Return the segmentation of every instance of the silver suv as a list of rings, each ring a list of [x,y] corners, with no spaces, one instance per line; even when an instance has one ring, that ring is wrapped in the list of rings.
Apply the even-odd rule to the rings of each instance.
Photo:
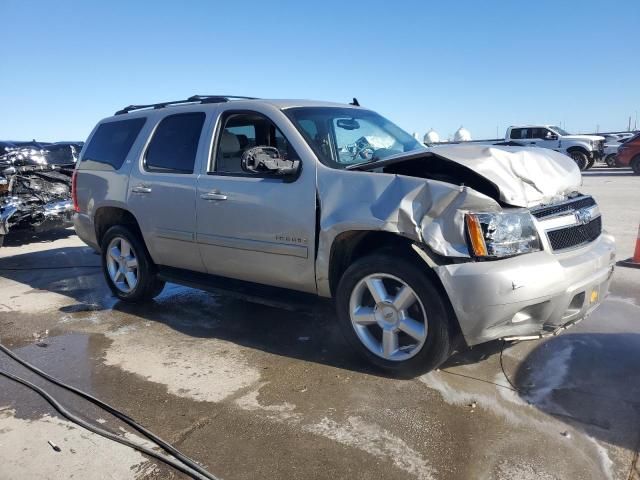
[[[341,328],[355,349],[379,367],[411,375],[437,367],[462,341],[469,346],[497,339],[539,338],[556,333],[588,315],[606,295],[614,263],[614,238],[603,232],[599,209],[592,197],[578,193],[581,175],[573,160],[552,150],[464,145],[441,147],[432,152],[387,119],[354,103],[348,105],[296,100],[267,100],[221,96],[195,96],[182,101],[130,106],[99,122],[85,144],[72,181],[76,234],[101,254],[105,278],[114,294],[123,301],[146,301],[161,293],[165,280],[202,288],[221,287],[275,298],[284,293],[309,294],[334,299]]]

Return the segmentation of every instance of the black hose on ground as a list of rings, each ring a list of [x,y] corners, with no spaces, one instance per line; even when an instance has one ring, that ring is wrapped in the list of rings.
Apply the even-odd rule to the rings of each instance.
[[[108,412],[140,433],[180,461],[181,463],[175,461],[100,428],[92,425],[67,411],[57,401],[41,388],[21,378],[0,370],[1,375],[27,386],[38,393],[50,403],[54,408],[71,421],[97,434],[118,442],[140,451],[168,464],[193,478],[211,480],[218,480],[216,477],[167,442],[136,422],[128,416],[105,402],[77,388],[63,382],[50,375],[22,359],[5,346],[0,343],[0,350],[20,364],[39,376],[64,389],[74,393]],[[187,469],[182,464],[186,465]]]
[[[504,350],[507,344],[507,342],[503,340],[502,343],[499,359],[500,365],[503,375],[507,381],[514,391],[518,393],[522,393],[520,389],[514,384],[506,372],[503,361],[503,356]],[[512,343],[513,346],[516,343]]]

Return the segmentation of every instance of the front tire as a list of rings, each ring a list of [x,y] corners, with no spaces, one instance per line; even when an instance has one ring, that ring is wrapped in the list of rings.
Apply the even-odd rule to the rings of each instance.
[[[128,228],[123,226],[112,226],[105,234],[101,243],[101,253],[103,273],[109,287],[115,296],[121,300],[134,303],[152,299],[160,293],[164,287],[164,282],[159,279],[156,274],[156,268],[142,240]]]
[[[582,172],[588,168],[589,160],[588,156],[582,151],[575,150],[567,153],[574,161]]]
[[[606,157],[605,162],[609,168],[614,168],[617,166],[616,163],[616,156],[615,154],[611,154]]]
[[[640,175],[640,155],[635,156],[630,163],[630,165],[635,175]]]
[[[409,376],[419,375],[437,367],[448,358],[451,346],[450,319],[440,293],[424,270],[406,259],[379,253],[359,259],[347,269],[339,283],[336,298],[336,306],[341,330],[353,348],[372,364],[391,373]]]

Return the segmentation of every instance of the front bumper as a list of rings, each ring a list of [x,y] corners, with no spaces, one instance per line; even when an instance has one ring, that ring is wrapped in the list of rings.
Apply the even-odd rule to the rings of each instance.
[[[615,262],[615,244],[612,236],[603,232],[598,239],[588,245],[566,253],[556,254],[543,251],[495,261],[462,263],[435,267],[437,272],[448,295],[459,322],[466,344],[473,345],[497,339],[536,338],[556,333],[561,329],[576,323],[590,314],[602,301],[607,294]]]

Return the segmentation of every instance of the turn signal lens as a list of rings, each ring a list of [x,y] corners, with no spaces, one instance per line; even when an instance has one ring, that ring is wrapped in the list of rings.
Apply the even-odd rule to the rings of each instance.
[[[487,256],[488,254],[481,225],[476,215],[470,214],[466,214],[465,218],[470,241],[473,252],[475,256]]]

